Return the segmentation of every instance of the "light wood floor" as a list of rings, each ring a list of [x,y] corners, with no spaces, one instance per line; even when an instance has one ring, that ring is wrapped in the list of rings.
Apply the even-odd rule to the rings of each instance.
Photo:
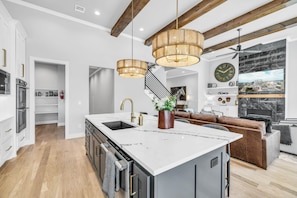
[[[19,150],[16,158],[5,163],[0,169],[0,198],[36,198],[40,197],[51,198],[104,198],[100,185],[92,168],[85,154],[84,142],[84,138],[80,138],[68,140],[64,140],[64,128],[53,125],[41,125],[36,128],[36,144],[24,147]],[[231,198],[290,198],[297,197],[297,157],[289,156],[291,160],[278,159],[266,170],[261,169],[249,164],[235,159],[231,159]],[[281,158],[286,158],[283,153]]]

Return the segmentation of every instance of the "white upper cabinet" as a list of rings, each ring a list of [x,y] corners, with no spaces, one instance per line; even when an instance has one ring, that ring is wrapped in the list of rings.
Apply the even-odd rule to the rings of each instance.
[[[11,53],[10,46],[10,30],[9,21],[8,23],[0,13],[0,69],[10,72],[11,65],[10,64],[10,58],[9,58]]]
[[[15,41],[15,55],[16,73],[16,77],[22,79],[22,80],[26,80],[26,75],[28,72],[28,65],[26,65],[26,47],[25,49],[26,43],[26,34],[21,24],[19,22],[16,24]]]

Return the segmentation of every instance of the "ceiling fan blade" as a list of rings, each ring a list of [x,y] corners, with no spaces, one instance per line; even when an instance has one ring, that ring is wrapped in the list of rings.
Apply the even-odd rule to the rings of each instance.
[[[237,57],[238,53],[237,53],[231,58],[234,59]]]
[[[259,53],[263,51],[260,50],[242,50],[243,53]]]
[[[215,56],[218,57],[230,55],[235,53],[237,52],[229,52],[231,53],[227,53]]]
[[[235,51],[236,51],[238,50],[232,47],[228,48]]]

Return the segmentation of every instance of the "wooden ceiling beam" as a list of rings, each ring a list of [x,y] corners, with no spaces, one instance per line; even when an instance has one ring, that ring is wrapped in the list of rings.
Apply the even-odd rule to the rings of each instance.
[[[230,30],[250,22],[270,14],[284,8],[296,3],[297,1],[295,0],[275,0],[255,9],[244,14],[227,22],[207,31],[203,33],[205,40],[215,36],[222,33]]]
[[[226,1],[227,0],[203,0],[178,18],[178,27],[182,27],[196,19],[206,13],[218,6]],[[176,20],[174,20],[166,26],[145,40],[145,45],[149,46],[150,45],[151,45],[153,38],[158,34],[164,31],[170,30],[171,29],[175,29],[176,25]]]
[[[265,28],[259,30],[245,35],[240,37],[241,42],[244,42],[258,38],[269,34],[284,30],[291,27],[296,26],[297,26],[297,17],[290,19]],[[233,45],[238,44],[238,38],[235,38],[230,40],[204,49],[204,54],[217,50],[232,46]]]
[[[119,36],[121,32],[125,29],[132,20],[132,2],[131,2],[121,16],[113,27],[111,31],[111,35],[117,37]],[[133,0],[133,20],[137,15],[147,4],[150,0]]]

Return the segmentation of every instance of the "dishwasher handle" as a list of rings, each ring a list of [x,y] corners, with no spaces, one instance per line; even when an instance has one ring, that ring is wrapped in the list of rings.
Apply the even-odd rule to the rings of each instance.
[[[115,165],[119,171],[122,171],[126,169],[127,167],[127,165],[124,160],[118,160],[120,161],[116,161],[115,164]]]
[[[115,190],[116,192],[119,191],[120,187],[120,172],[125,170],[125,168],[126,170],[128,166],[127,163],[123,160],[118,160],[120,161],[115,161],[116,173],[116,181]]]
[[[108,151],[108,147],[110,146],[106,143],[101,143],[100,146],[107,154]]]

